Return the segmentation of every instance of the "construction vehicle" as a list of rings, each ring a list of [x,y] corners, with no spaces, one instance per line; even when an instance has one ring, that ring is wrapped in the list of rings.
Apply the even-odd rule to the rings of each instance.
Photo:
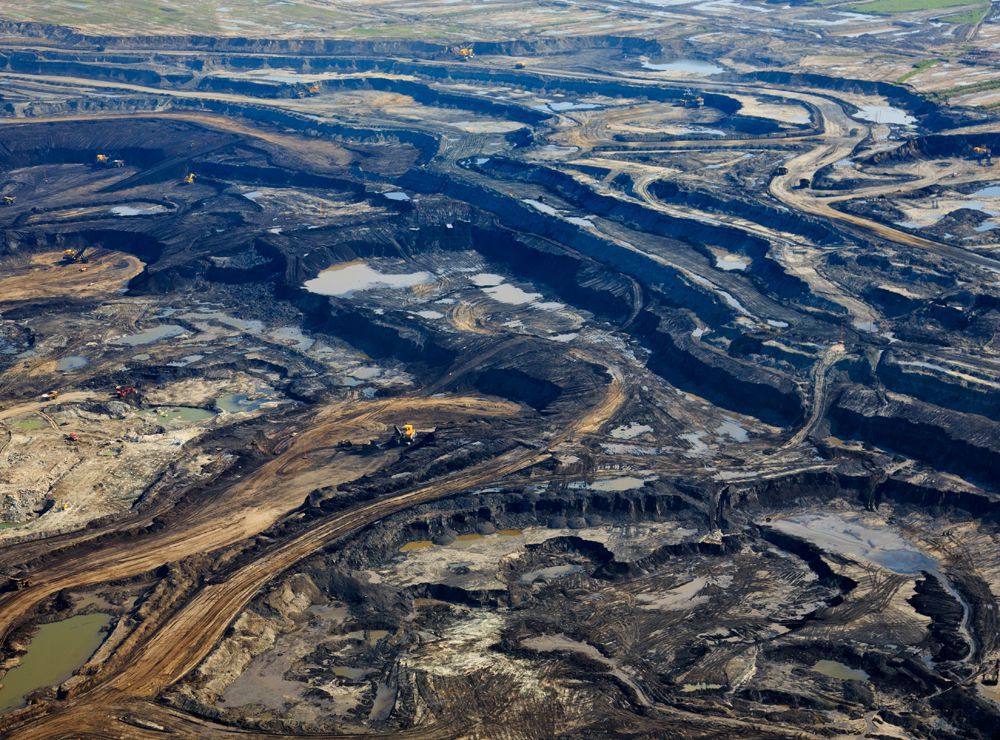
[[[79,442],[79,436],[75,433],[72,432],[64,435],[64,439],[67,444],[74,445]]]
[[[64,264],[78,263],[86,263],[88,259],[85,253],[87,248],[84,247],[78,250],[70,248],[63,250],[62,255]]]
[[[31,581],[26,571],[21,570],[6,576],[2,587],[0,591],[4,592],[15,591],[19,591],[30,587]]]
[[[133,386],[127,386],[117,385],[115,388],[114,395],[120,399],[125,399],[132,395],[137,393],[137,389]]]
[[[704,98],[690,90],[686,90],[682,97],[681,104],[687,108],[699,108],[704,107],[705,103]]]
[[[96,164],[100,166],[108,166],[110,163],[110,159],[108,155],[99,152],[96,156]]]
[[[194,173],[188,173],[183,180],[183,184],[190,185],[194,183],[196,177]]]
[[[111,163],[114,168],[125,168],[125,161],[122,159],[114,159]]]
[[[411,424],[405,424],[401,427],[394,425],[394,443],[407,446],[414,444],[416,434],[414,426]]]
[[[45,400],[53,400],[57,398],[60,394],[60,390],[52,390],[41,395],[41,398]]]
[[[992,153],[990,148],[982,145],[972,147],[972,158],[985,166],[991,165]]]
[[[2,204],[5,206],[10,206],[16,204],[16,197],[9,195],[4,195],[2,198]]]
[[[313,83],[307,86],[296,86],[294,93],[298,98],[313,97],[319,95],[320,91],[319,83]]]
[[[471,44],[466,44],[455,49],[454,52],[462,61],[467,61],[475,57],[474,49]]]

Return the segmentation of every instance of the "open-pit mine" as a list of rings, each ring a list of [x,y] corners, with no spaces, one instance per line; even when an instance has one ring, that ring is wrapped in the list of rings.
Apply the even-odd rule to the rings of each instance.
[[[322,737],[993,738],[1000,730],[1000,169],[1000,10],[979,0],[617,0],[412,0],[164,1],[0,0],[0,736],[7,738]]]

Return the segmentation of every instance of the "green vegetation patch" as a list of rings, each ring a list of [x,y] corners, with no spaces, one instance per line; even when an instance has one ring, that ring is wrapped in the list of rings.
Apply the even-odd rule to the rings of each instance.
[[[957,24],[962,24],[975,25],[981,22],[987,10],[986,6],[962,13],[952,14],[940,17],[940,20]]]
[[[946,98],[973,93],[987,91],[1000,88],[1000,80],[988,80],[986,81],[960,86],[938,91],[935,93],[935,97],[942,98]]]
[[[895,81],[902,84],[922,71],[930,68],[938,64],[940,60],[936,59],[925,59],[914,64],[912,69],[901,76]]]
[[[859,3],[849,6],[849,9],[856,12],[877,15],[890,15],[958,6],[966,6],[974,4],[985,10],[987,3],[971,3],[967,0],[874,0],[873,2]]]

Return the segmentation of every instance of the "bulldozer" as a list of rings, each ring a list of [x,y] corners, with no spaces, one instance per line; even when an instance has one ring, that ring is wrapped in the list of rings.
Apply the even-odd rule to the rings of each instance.
[[[404,424],[402,427],[394,425],[394,436],[393,440],[395,444],[407,446],[412,445],[415,440],[416,434],[415,427],[411,424]]]
[[[183,180],[182,184],[189,185],[194,184],[196,177],[194,173],[188,173]]]

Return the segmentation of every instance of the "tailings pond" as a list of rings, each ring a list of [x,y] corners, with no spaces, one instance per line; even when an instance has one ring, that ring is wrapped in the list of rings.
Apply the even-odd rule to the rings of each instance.
[[[56,685],[64,681],[92,655],[104,639],[104,631],[110,621],[110,615],[97,613],[77,616],[58,622],[42,625],[32,640],[20,664],[8,672],[3,678],[3,685],[0,689],[0,710],[5,710],[22,704],[27,694],[40,688]]]

